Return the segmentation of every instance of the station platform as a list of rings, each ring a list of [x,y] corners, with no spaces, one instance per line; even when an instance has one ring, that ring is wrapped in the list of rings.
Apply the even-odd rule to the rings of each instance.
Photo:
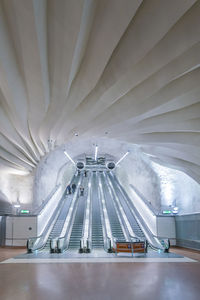
[[[3,261],[3,263],[60,263],[58,262],[66,263],[70,263],[75,262],[84,263],[92,262],[90,263],[107,262],[166,262],[193,262],[197,261],[179,254],[173,253],[167,253],[151,251],[145,254],[141,253],[135,253],[132,255],[129,253],[118,253],[117,255],[114,253],[108,253],[103,250],[96,249],[90,253],[79,253],[75,250],[70,250],[63,253],[59,254],[54,253],[52,254],[46,251],[34,253],[27,253],[21,254],[13,258]]]

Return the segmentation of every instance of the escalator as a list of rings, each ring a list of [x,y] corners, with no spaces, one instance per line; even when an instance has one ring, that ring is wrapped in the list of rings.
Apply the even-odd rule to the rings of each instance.
[[[127,194],[114,175],[110,176],[111,181],[114,186],[114,188],[118,191],[117,193],[119,194],[119,198],[121,198],[121,202],[127,215],[130,219],[130,213],[132,214],[133,218],[133,229],[135,226],[135,230],[134,232],[137,236],[142,238],[146,238],[150,247],[154,250],[158,251],[166,251],[168,246],[166,243],[162,244],[164,238],[160,238],[153,235],[153,234],[149,228],[144,221],[142,217],[138,211],[137,210],[133,203],[130,199]]]
[[[128,199],[125,199],[123,194],[119,187],[116,180],[115,181],[109,172],[109,175],[106,175],[107,179],[108,182],[110,178],[110,181],[117,195],[121,205],[122,206],[128,220],[134,233],[135,237],[143,238],[144,240],[145,236],[135,217],[130,208],[130,206],[127,200]]]
[[[101,184],[102,184],[104,195],[105,201],[109,219],[111,229],[113,238],[114,238],[121,241],[126,241],[125,234],[124,236],[123,230],[118,217],[113,201],[111,194],[110,194],[108,186],[106,181],[105,178],[101,172],[100,174]]]
[[[50,233],[46,243],[43,249],[43,251],[46,251],[50,249],[50,243],[51,239],[53,239],[57,237],[59,237],[61,232],[66,218],[73,198],[73,194],[71,194],[65,196],[65,199],[61,208],[60,213]],[[79,176],[74,176],[73,180],[71,181],[77,185],[79,178]]]
[[[91,236],[92,242],[92,248],[104,248],[104,244],[103,233],[101,218],[100,207],[99,202],[98,183],[97,173],[96,172],[94,173],[93,171],[92,180],[92,224],[92,238]]]
[[[79,195],[79,197],[77,207],[73,224],[69,241],[69,245],[68,249],[79,249],[80,247],[80,241],[82,237],[83,226],[84,220],[84,215],[87,197],[88,189],[88,177],[85,177],[83,180],[82,184],[84,188],[84,195],[82,196]]]

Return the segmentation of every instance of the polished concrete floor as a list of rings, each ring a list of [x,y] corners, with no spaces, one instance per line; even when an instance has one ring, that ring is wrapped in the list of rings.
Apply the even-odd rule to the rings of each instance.
[[[200,262],[182,263],[97,263],[78,263],[64,264],[60,263],[48,264],[0,264],[0,299],[5,300],[19,299],[22,300],[30,300],[34,299],[38,300],[49,299],[85,300],[114,299],[127,299],[153,299],[158,300],[181,299],[200,300]],[[9,254],[6,255],[7,249],[2,249],[0,252],[0,257],[11,257],[23,252],[25,250],[14,249],[12,256],[11,255],[12,250],[8,250]],[[183,249],[176,249],[171,250],[177,252],[182,251],[182,255],[190,254],[192,259],[193,254],[200,260],[200,254],[197,252],[193,252]]]

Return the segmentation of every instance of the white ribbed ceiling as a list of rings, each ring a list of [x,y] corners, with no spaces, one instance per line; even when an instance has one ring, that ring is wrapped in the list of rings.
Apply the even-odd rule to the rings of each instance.
[[[155,160],[184,171],[196,180],[200,182],[200,12],[200,1],[189,0],[57,0],[0,0],[0,164],[1,168],[31,171],[51,145],[59,145],[78,139],[105,137],[129,143],[141,145],[141,149]],[[75,137],[76,132],[79,136]]]

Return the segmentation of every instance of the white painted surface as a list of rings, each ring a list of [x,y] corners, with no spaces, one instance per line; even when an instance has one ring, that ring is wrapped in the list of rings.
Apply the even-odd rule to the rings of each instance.
[[[159,217],[158,215],[157,220],[157,232],[158,236],[171,238],[172,239],[176,237],[175,221],[175,217]]]
[[[19,246],[25,246],[28,238],[31,237],[35,237],[37,234],[37,217],[33,216],[34,217],[29,216],[31,217],[7,217],[6,224],[6,245]]]
[[[6,220],[6,238],[8,239],[12,239],[13,235],[13,217],[7,217]]]

